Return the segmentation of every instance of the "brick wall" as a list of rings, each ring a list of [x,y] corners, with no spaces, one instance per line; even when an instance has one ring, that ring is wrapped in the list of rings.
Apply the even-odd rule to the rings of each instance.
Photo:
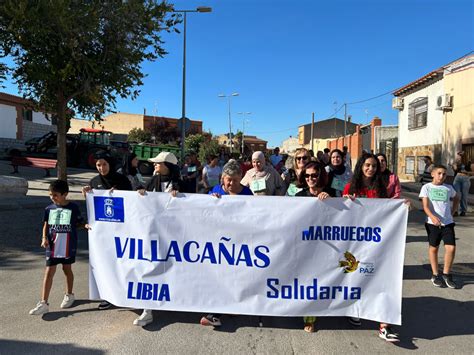
[[[57,126],[53,125],[48,125],[31,122],[32,121],[23,120],[23,141],[29,140],[29,139],[42,136],[51,131],[57,132]]]

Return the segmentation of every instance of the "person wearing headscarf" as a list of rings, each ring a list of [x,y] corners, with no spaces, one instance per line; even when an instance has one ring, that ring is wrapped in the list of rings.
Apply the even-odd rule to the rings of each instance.
[[[98,153],[96,156],[96,167],[99,174],[95,177],[91,179],[88,186],[83,187],[82,191],[84,196],[93,189],[106,190],[114,189],[119,190],[126,190],[131,191],[132,187],[130,182],[127,177],[115,171],[115,162],[113,158],[107,153]]]
[[[347,183],[351,181],[353,175],[351,170],[348,166],[344,164],[344,154],[340,149],[335,149],[330,152],[330,160],[329,164],[325,167],[328,177],[327,190],[331,197],[342,197],[342,192]]]
[[[82,193],[85,198],[87,193],[92,193],[92,189],[103,190],[109,190],[113,193],[113,190],[121,190],[132,191],[132,186],[127,177],[115,171],[115,160],[106,152],[100,152],[96,154],[96,167],[99,174],[95,177],[91,179],[88,185],[82,188]],[[98,309],[101,310],[109,309],[113,305],[109,302],[105,300],[99,303]]]
[[[270,164],[266,164],[264,153],[260,151],[255,151],[252,156],[252,169],[248,170],[241,182],[242,185],[250,187],[254,195],[283,195],[285,191],[283,180],[276,170]]]
[[[135,153],[129,153],[124,155],[121,167],[116,171],[119,173],[127,177],[132,185],[132,190],[136,191],[137,190],[141,189],[145,186],[145,182],[142,176],[138,170],[138,159]]]

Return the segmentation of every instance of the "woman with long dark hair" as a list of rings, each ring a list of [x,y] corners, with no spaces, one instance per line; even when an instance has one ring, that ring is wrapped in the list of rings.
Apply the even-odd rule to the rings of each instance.
[[[132,185],[132,190],[137,190],[141,189],[145,186],[145,182],[142,176],[138,170],[138,159],[135,153],[129,153],[124,155],[121,167],[116,171],[119,173],[127,177]]]
[[[346,185],[343,192],[343,197],[347,197],[352,199],[359,198],[386,198],[388,197],[386,185],[382,176],[380,163],[376,156],[367,152],[358,160],[354,170],[354,174],[351,182]],[[394,333],[389,325],[385,323],[380,323],[379,332],[379,337],[389,342],[398,342],[399,340],[398,334]],[[350,317],[349,322],[354,325],[359,326],[361,325],[360,319],[355,317]]]
[[[148,160],[154,164],[154,174],[151,180],[145,185],[145,190],[151,192],[171,192],[175,196],[182,186],[182,181],[180,177],[180,171],[178,165],[178,161],[175,155],[170,152],[161,152],[154,158]]]
[[[382,179],[387,189],[387,198],[400,198],[401,194],[401,185],[398,177],[387,168],[387,160],[386,155],[382,153],[379,153],[375,155],[380,164],[381,173]]]
[[[380,162],[374,154],[366,153],[357,161],[351,181],[344,187],[343,196],[355,198],[355,197],[378,198],[388,198],[387,189],[381,174]]]
[[[176,197],[177,193],[182,188],[182,181],[180,177],[180,171],[178,165],[178,161],[175,155],[170,152],[161,152],[155,157],[148,160],[154,164],[155,169],[154,171],[154,175],[151,180],[147,183],[144,189],[139,189],[138,192],[141,196],[145,194],[145,190],[149,192],[169,192],[174,197]],[[153,322],[153,314],[151,309],[144,309],[141,315],[133,321],[133,325],[135,325],[143,327]]]

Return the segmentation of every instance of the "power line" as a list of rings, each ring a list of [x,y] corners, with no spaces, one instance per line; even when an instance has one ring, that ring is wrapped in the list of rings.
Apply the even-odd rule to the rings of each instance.
[[[397,89],[392,89],[394,90],[391,90],[382,94],[366,99],[358,101],[346,103],[348,105],[353,105],[369,101],[376,99],[389,94],[391,94]]]

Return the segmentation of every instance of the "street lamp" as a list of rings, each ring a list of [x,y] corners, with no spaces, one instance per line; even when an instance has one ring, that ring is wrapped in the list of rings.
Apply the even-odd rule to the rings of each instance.
[[[244,141],[245,125],[246,121],[248,123],[249,121],[245,119],[245,115],[249,115],[252,113],[250,112],[238,112],[237,114],[243,115],[242,124],[242,129],[243,127],[242,134],[242,140],[241,149],[242,157],[244,154]]]
[[[183,34],[183,64],[182,87],[182,106],[181,129],[181,161],[184,161],[185,149],[186,122],[185,106],[186,92],[186,22],[187,16],[186,18],[187,13],[192,12],[202,12],[200,13],[212,12],[212,8],[205,6],[201,6],[193,10],[173,10],[173,12],[178,13],[183,13],[183,23],[184,27]]]
[[[232,129],[231,116],[231,98],[235,96],[239,96],[239,93],[233,92],[235,93],[229,94],[231,95],[219,94],[218,97],[224,98],[228,98],[228,107],[229,125],[229,129],[230,147],[230,153],[234,152],[233,151]]]

